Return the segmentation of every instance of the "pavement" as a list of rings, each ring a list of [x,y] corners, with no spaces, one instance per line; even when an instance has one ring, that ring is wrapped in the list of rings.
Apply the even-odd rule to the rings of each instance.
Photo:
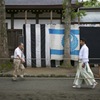
[[[91,86],[86,86],[84,83],[81,88],[72,88],[74,79],[63,78],[65,77],[58,78],[50,77],[40,77],[42,78],[36,77],[25,77],[25,80],[21,80],[19,77],[17,81],[13,81],[12,82],[11,77],[0,77],[0,100],[100,100],[100,80],[97,80],[98,84],[95,88],[96,89],[92,89]]]
[[[33,68],[29,67],[25,69],[25,77],[66,77],[70,78],[68,77],[74,78],[75,76],[76,71],[76,67],[70,68],[63,68],[59,67],[55,68]],[[98,67],[93,67],[91,68],[94,74],[94,75],[96,78],[100,78],[99,75]],[[7,76],[12,76],[13,70],[10,71],[2,73],[0,73],[0,76],[4,76],[2,77]]]
[[[75,75],[76,71],[76,67],[70,68],[63,68],[59,67],[55,68],[29,68],[29,67],[25,69],[25,77],[23,81],[19,76],[17,81],[12,81],[12,74],[13,70],[6,72],[0,74],[1,78],[0,76],[0,100],[80,100],[81,97],[81,100],[100,100],[100,77],[98,77],[98,67],[95,67],[91,68],[95,76],[96,81],[97,79],[98,84],[95,89],[91,89],[91,87],[83,84],[82,87],[83,88],[77,89],[72,88]],[[9,76],[11,77],[8,77]]]

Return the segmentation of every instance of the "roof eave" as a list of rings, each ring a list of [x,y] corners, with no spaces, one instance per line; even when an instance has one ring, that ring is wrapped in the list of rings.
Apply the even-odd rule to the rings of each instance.
[[[62,9],[64,7],[61,5],[6,5],[6,9]],[[72,4],[73,9],[74,8],[78,8],[82,6],[81,4],[78,6],[74,4]]]

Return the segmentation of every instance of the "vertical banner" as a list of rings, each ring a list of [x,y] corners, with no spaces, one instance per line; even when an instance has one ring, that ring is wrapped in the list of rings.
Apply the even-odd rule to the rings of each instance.
[[[50,53],[50,33],[49,35],[50,24],[47,25],[46,23],[45,28],[45,53],[46,57],[45,55],[46,62],[46,66],[49,67],[51,66],[51,62]]]
[[[37,67],[42,67],[51,66],[50,53],[50,35],[49,33],[50,25],[44,24],[28,24],[24,25],[24,38],[25,52],[26,62],[26,66]]]
[[[26,49],[25,47],[26,51],[26,64],[27,66],[31,66],[31,57],[32,59],[31,54],[31,33],[30,24],[26,24],[26,28],[27,26],[26,30],[25,34],[26,32]]]
[[[50,45],[51,49],[50,51],[51,53],[51,60],[63,60],[64,50],[64,26],[59,24],[55,24],[57,25],[51,25],[51,28],[49,30],[50,34],[51,46]],[[73,60],[77,61],[78,60],[79,48],[79,26],[77,25],[71,25],[70,36],[70,48],[71,60]]]
[[[70,48],[71,60],[77,61],[78,60],[79,50],[80,46],[79,39],[80,41],[79,36],[79,25],[71,25],[70,38]]]
[[[41,67],[41,35],[40,24],[36,24],[35,26],[36,30],[35,28],[36,32],[35,35],[36,33],[36,42],[35,40],[36,44],[36,65],[37,67]]]
[[[43,24],[28,24],[24,25],[24,40],[26,61],[26,65],[28,66],[37,67],[44,67],[48,66],[55,67],[61,66],[60,65],[63,59],[64,51],[64,25],[56,24],[57,25]],[[71,51],[70,52],[71,56],[71,60],[78,60],[79,46],[79,29],[77,25],[73,25],[71,26],[70,37],[71,37],[70,40]]]
[[[63,58],[64,51],[63,46],[63,41],[64,33],[64,29],[63,25],[57,24],[55,25],[51,25],[51,28],[49,29],[50,37],[50,48],[51,46],[50,52],[51,56],[51,60],[62,60]]]

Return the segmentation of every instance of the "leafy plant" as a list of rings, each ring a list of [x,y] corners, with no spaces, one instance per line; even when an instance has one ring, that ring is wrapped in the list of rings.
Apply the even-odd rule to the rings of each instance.
[[[3,63],[0,65],[0,72],[3,72],[11,70],[13,67],[13,63],[9,61],[7,61]]]

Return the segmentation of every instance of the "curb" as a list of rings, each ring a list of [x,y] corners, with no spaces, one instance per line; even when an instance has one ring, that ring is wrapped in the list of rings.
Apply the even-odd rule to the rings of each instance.
[[[28,77],[54,77],[58,78],[56,77],[60,78],[58,77],[70,78],[74,78],[76,76],[73,74],[61,75],[49,74],[45,75],[47,74],[34,75],[31,75],[27,74],[23,76]],[[13,77],[13,75],[12,74],[8,74],[0,73],[0,77]]]

